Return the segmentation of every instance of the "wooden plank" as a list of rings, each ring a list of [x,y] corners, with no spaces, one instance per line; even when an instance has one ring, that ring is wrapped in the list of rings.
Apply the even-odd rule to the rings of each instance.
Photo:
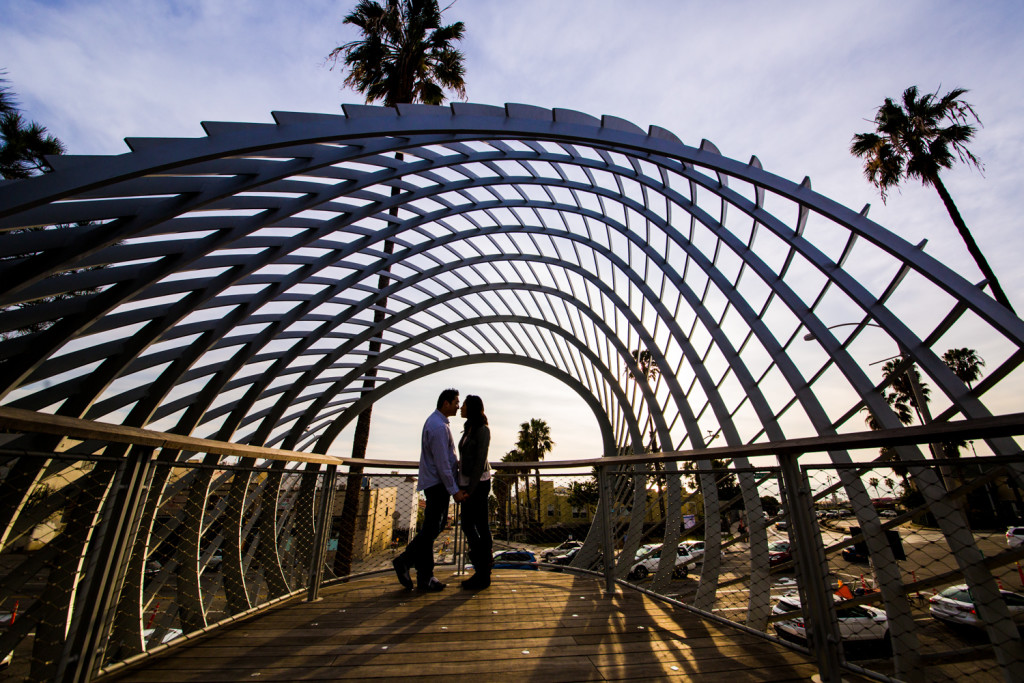
[[[751,681],[807,680],[818,671],[811,658],[737,629],[729,628],[629,590],[605,596],[600,580],[546,572],[535,573],[511,572],[489,590],[474,594],[450,589],[433,595],[395,590],[393,576],[371,577],[325,588],[318,603],[292,602],[179,646],[134,667],[105,677],[110,681],[225,681],[438,679],[462,676],[488,680],[537,678],[546,681],[689,679]]]

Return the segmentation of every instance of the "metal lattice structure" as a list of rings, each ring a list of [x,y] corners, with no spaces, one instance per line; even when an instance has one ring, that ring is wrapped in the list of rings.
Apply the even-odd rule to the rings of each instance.
[[[691,147],[660,127],[645,131],[622,119],[520,105],[454,104],[450,106],[344,107],[344,115],[274,113],[274,124],[208,123],[199,139],[128,139],[131,152],[113,157],[57,157],[48,176],[1,184],[0,394],[4,406],[243,444],[323,453],[365,407],[414,380],[459,365],[492,362],[526,365],[561,380],[587,402],[599,426],[606,455],[705,448],[716,436],[729,446],[861,430],[867,409],[883,429],[900,427],[871,363],[895,354],[902,369],[916,365],[929,385],[935,422],[974,419],[1016,410],[1015,379],[1024,356],[1024,324],[980,287],[866,217],[812,191],[809,178],[798,184],[765,172],[755,156],[745,163],[724,157],[707,141]],[[971,388],[940,359],[947,348],[983,345],[988,377]],[[14,459],[5,477],[23,504],[59,464]],[[952,506],[938,507],[939,524],[968,562],[976,551]],[[868,516],[871,504],[860,480],[851,475],[842,482],[859,512]],[[749,475],[740,475],[746,511],[761,518],[757,486]],[[13,440],[7,448],[57,449],[59,440],[36,436]],[[942,481],[922,473],[921,488],[927,499],[941,502]],[[638,542],[644,505],[638,505],[625,544],[630,555]],[[751,600],[752,620],[763,622],[769,608],[767,591]],[[59,445],[60,450],[90,454],[104,449],[87,440]],[[23,506],[5,498],[5,522],[9,535]],[[1007,437],[987,444],[997,455],[1019,452]],[[697,597],[698,606],[715,600],[710,581]],[[924,460],[924,451],[904,446],[903,460]],[[669,483],[668,500],[679,501],[678,477]],[[719,502],[710,493],[703,501],[712,517]],[[848,451],[830,452],[833,462],[850,462]],[[751,543],[765,543],[753,526]],[[709,550],[719,542],[709,529]]]

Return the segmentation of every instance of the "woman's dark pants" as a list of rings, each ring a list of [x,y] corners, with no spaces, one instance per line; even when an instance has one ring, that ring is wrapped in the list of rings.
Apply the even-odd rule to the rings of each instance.
[[[490,490],[490,479],[478,483],[468,499],[463,501],[461,511],[461,526],[469,546],[468,554],[476,575],[489,578],[491,572],[492,542],[488,521],[488,498]]]

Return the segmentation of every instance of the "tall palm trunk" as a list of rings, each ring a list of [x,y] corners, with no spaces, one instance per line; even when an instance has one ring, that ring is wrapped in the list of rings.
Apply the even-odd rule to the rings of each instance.
[[[345,576],[351,573],[352,553],[355,531],[355,522],[358,511],[358,499],[362,479],[363,469],[361,465],[350,465],[347,480],[345,497],[339,526],[341,530],[333,565],[334,576]],[[365,459],[369,436],[372,413],[372,403],[358,415],[353,441],[351,458],[356,459]],[[377,369],[375,365],[368,368],[363,383],[364,392],[372,390],[376,383]],[[387,299],[383,298],[374,313],[373,323],[376,329],[384,320]],[[379,354],[382,343],[375,338],[370,339],[367,358],[372,360]],[[386,267],[378,277],[377,291],[385,289],[388,285],[390,268]],[[394,242],[386,239],[384,243],[384,253],[390,256],[394,250]],[[399,207],[395,206],[388,211],[391,216],[397,216]],[[396,186],[391,189],[392,197],[400,193],[400,189]],[[396,153],[396,160],[401,161],[404,156],[400,153]]]
[[[996,300],[1012,312],[1014,310],[1007,296],[1004,292],[995,274],[960,214],[951,196],[937,174],[929,179],[936,189],[968,250],[985,277],[992,290],[993,295]]]

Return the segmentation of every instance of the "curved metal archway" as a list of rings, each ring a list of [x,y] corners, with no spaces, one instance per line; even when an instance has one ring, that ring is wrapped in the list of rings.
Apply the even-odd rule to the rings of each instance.
[[[401,104],[397,109],[346,105],[343,115],[274,113],[275,124],[207,123],[200,139],[128,139],[130,153],[106,158],[57,157],[52,175],[0,184],[0,264],[4,285],[0,301],[0,396],[5,406],[248,444],[324,452],[360,409],[413,379],[450,366],[499,359],[530,366],[571,383],[599,418],[608,456],[621,449],[642,450],[648,423],[666,450],[701,448],[720,434],[728,446],[861,429],[865,407],[883,428],[900,426],[865,367],[894,353],[919,366],[932,387],[936,421],[985,417],[1014,399],[1007,381],[1024,359],[1024,324],[978,286],[859,213],[764,170],[755,156],[747,164],[723,157],[707,140],[693,148],[658,126],[645,131],[622,119],[512,104],[501,107],[457,103],[448,108]],[[956,378],[939,357],[950,346],[977,346],[982,339],[990,375],[972,389]],[[46,469],[20,464],[8,478],[24,501]],[[649,384],[632,356],[647,350],[661,374]],[[859,479],[843,481],[859,511],[872,507]],[[753,479],[741,476],[745,506],[760,510]],[[958,537],[956,509],[938,513],[948,537]],[[938,502],[941,482],[922,478],[922,491]],[[994,452],[1017,452],[1008,438],[988,444]],[[766,615],[767,590],[751,613]],[[714,600],[710,584],[697,606]],[[906,448],[904,459],[924,457]]]

